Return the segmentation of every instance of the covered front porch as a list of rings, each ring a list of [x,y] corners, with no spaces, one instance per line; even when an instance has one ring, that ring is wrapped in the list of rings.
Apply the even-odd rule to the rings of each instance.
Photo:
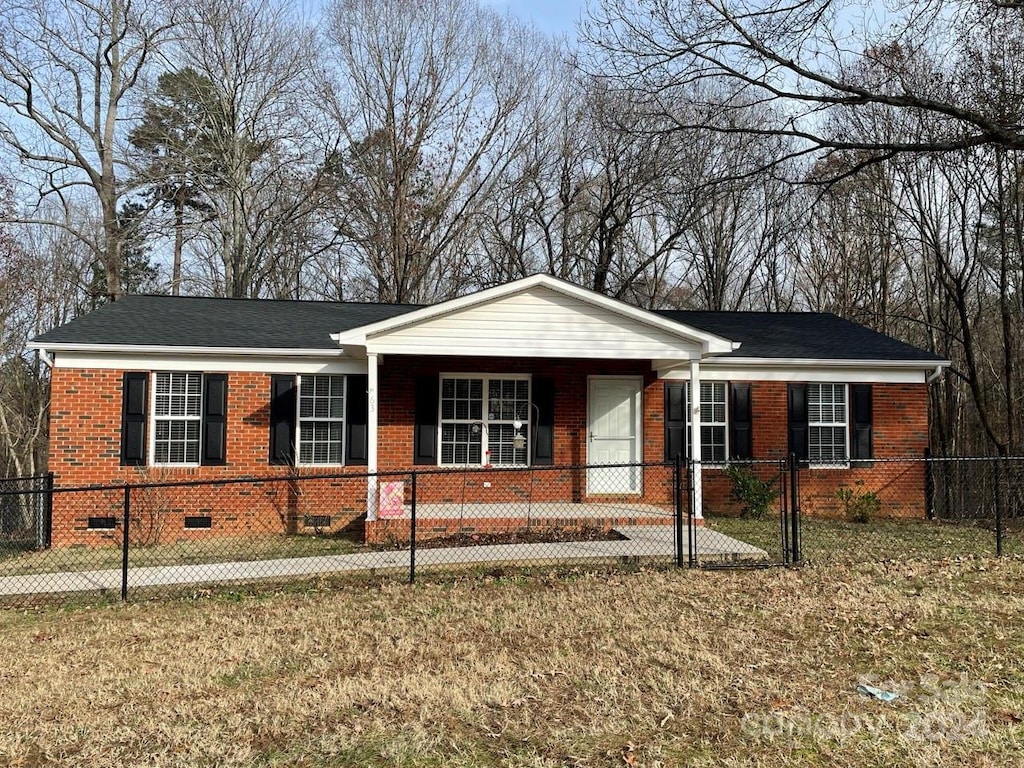
[[[735,350],[735,343],[543,275],[539,275],[336,335],[346,355],[367,360],[366,462],[371,473],[413,469],[514,471],[522,474],[515,483],[501,482],[511,492],[498,499],[493,481],[476,476],[459,489],[435,480],[419,494],[441,522],[466,517],[464,504],[501,505],[501,510],[469,516],[476,521],[517,518],[641,520],[673,506],[665,491],[669,457],[663,372],[686,370],[692,386],[699,389],[702,360]],[[387,516],[381,508],[393,494],[372,477],[367,488],[367,521],[370,525]],[[690,458],[700,466],[700,413],[695,411],[688,425],[692,446]],[[700,472],[689,483],[696,517],[703,513]],[[682,451],[686,441],[675,436],[672,446]],[[538,487],[537,471],[561,470],[544,476]]]

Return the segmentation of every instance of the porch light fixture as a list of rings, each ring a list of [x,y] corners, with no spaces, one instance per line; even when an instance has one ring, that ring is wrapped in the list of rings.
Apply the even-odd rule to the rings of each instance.
[[[523,425],[522,421],[516,420],[513,423],[513,428],[516,430],[512,440],[513,448],[516,450],[521,450],[525,448],[526,444],[526,438],[520,431]]]

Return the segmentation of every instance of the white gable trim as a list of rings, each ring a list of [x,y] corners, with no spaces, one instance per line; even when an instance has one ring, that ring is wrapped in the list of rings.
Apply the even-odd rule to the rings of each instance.
[[[545,274],[538,274],[427,307],[369,325],[332,335],[341,347],[358,346],[382,352],[401,352],[398,348],[386,345],[387,334],[451,314],[492,303],[539,287],[606,311],[679,339],[683,348],[698,346],[702,356],[732,352],[739,347],[739,343],[680,324],[622,302],[579,287]],[[458,344],[444,343],[428,348],[421,344],[411,351],[426,354],[459,354]],[[602,357],[615,356],[615,345],[600,345],[595,351]],[[518,352],[527,355],[531,350],[523,349]]]

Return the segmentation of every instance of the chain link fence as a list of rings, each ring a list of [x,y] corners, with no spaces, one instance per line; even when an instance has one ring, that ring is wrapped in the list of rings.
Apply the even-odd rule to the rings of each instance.
[[[501,572],[511,568],[742,567],[796,564],[823,565],[901,559],[929,559],[1024,554],[1024,458],[907,458],[824,466],[778,460],[701,466],[672,463],[435,469],[401,472],[312,474],[188,481],[172,480],[76,488],[54,487],[52,476],[0,480],[0,602],[9,604],[48,597],[103,596],[113,600],[159,593],[191,595],[226,586],[254,588],[313,580],[383,579],[414,580],[419,574]]]
[[[218,587],[332,579],[414,579],[419,572],[546,566],[588,567],[644,563],[676,564],[686,562],[687,473],[681,464],[640,463],[619,465],[444,469],[404,472],[312,474],[187,481],[170,480],[82,487],[52,487],[52,480],[27,486],[10,482],[0,492],[3,508],[39,510],[48,533],[44,541],[20,531],[18,545],[0,552],[0,602],[11,603],[48,597],[99,596],[122,600],[151,593],[196,594]]]
[[[1024,458],[1009,457],[960,458],[912,457],[829,464],[810,464],[787,460],[744,464],[718,468],[719,477],[713,478],[711,467],[705,467],[705,506],[709,528],[764,548],[775,562],[819,565],[900,560],[932,560],[1024,554]],[[766,498],[771,501],[760,509],[756,501]]]
[[[53,486],[53,474],[25,477],[15,477],[0,479],[0,559],[6,559],[22,553],[47,548],[50,544],[50,491]]]

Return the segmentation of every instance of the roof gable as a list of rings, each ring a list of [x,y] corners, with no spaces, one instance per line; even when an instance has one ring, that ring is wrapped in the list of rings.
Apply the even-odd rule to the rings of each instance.
[[[686,359],[733,350],[736,345],[730,340],[659,316],[545,275],[537,275],[446,302],[336,335],[339,345],[365,348],[370,353],[447,355],[653,359],[658,358]]]

